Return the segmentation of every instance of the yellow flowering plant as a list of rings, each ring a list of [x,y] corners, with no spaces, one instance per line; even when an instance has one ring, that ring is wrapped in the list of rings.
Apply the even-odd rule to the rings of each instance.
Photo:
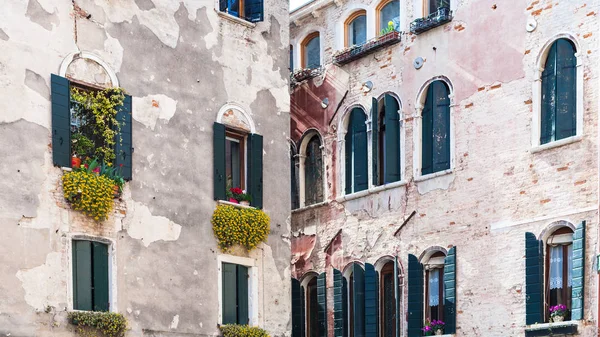
[[[82,170],[80,171],[68,172],[64,174],[62,178],[63,186],[63,191],[65,199],[71,203],[74,209],[80,211],[96,220],[105,220],[112,209],[113,203],[114,181],[105,176]]]
[[[268,215],[261,210],[252,208],[239,208],[229,205],[219,205],[214,212],[211,222],[213,226],[213,232],[218,241],[219,247],[222,251],[226,251],[231,247],[235,245],[240,245],[244,247],[248,250],[252,250],[261,242],[266,240],[270,231],[270,219]]]
[[[228,324],[230,325],[223,325],[219,326],[220,329],[224,337],[269,337],[269,333],[261,328],[244,325]]]
[[[100,336],[113,337],[123,337],[127,328],[127,320],[122,314],[110,312],[95,312],[78,311],[74,312],[69,312],[68,315],[69,322],[77,327],[77,332],[81,335],[87,337],[97,337],[100,331]]]

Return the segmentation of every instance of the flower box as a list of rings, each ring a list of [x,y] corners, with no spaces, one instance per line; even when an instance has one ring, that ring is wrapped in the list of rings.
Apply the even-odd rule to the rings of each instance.
[[[417,19],[410,23],[410,31],[415,34],[419,34],[429,30],[436,27],[440,26],[452,20],[452,11],[447,7],[440,7],[436,12],[432,13],[426,17]]]
[[[323,70],[319,67],[315,68],[307,68],[298,70],[294,72],[290,75],[290,85],[292,88],[298,85],[302,82],[304,81],[315,77],[321,75],[322,71]]]
[[[360,45],[345,49],[335,54],[333,58],[334,63],[338,65],[343,65],[363,57],[387,46],[400,42],[401,37],[398,31],[395,30],[370,40]]]

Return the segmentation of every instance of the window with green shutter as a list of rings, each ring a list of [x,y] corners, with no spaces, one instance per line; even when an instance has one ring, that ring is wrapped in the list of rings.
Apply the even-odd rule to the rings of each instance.
[[[397,337],[397,329],[399,321],[397,315],[399,302],[396,300],[399,295],[399,288],[395,261],[388,261],[382,268],[380,274],[379,290],[380,296],[379,312],[381,331],[381,337]]]
[[[423,108],[421,121],[422,125],[421,131],[422,135],[421,154],[421,174],[425,175],[450,169],[451,160],[450,141],[450,108],[449,89],[445,82],[439,80],[433,82],[428,86],[426,98]]]
[[[407,308],[408,312],[407,319],[407,323],[408,337],[421,337],[422,333],[421,329],[423,325],[423,302],[424,298],[423,285],[424,281],[423,274],[423,266],[415,255],[409,254],[408,259],[408,289]]]
[[[318,337],[327,337],[328,328],[327,323],[327,299],[326,274],[327,273],[323,272],[316,277],[317,281],[317,298],[318,308],[317,312],[318,328]]]
[[[108,245],[99,242],[83,240],[72,240],[72,247],[73,289],[73,309],[77,310],[96,311],[110,311],[109,290],[109,260]]]
[[[345,138],[345,164],[346,170],[345,174],[346,184],[346,195],[368,189],[367,133],[366,130],[366,116],[364,112],[361,108],[353,108],[349,116],[348,126]]]
[[[323,184],[323,163],[320,138],[318,134],[314,134],[307,140],[306,150],[304,158],[304,205],[308,206],[324,201]]]
[[[401,177],[400,146],[400,129],[399,106],[398,102],[394,97],[386,93],[380,102],[373,98],[372,117],[372,130],[373,182],[376,186],[394,182],[400,181]]]
[[[249,324],[249,297],[248,288],[249,268],[246,266],[228,263],[222,263],[221,270],[222,277],[221,282],[222,287],[221,291],[222,301],[222,324],[240,324],[245,325]]]

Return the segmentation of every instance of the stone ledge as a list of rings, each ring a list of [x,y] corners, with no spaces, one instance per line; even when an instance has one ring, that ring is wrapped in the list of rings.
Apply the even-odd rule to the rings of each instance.
[[[548,323],[531,325],[525,329],[525,336],[528,337],[556,336],[563,335],[573,335],[578,333],[578,321],[565,321],[567,322]]]
[[[243,205],[227,201],[223,200],[218,200],[217,203],[219,205],[227,205],[232,206],[237,208],[246,209],[256,209],[255,207]]]

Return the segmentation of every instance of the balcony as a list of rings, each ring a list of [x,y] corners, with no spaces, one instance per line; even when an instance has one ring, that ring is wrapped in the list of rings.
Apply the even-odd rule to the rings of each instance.
[[[342,50],[334,54],[333,60],[335,64],[340,65],[346,64],[363,57],[387,46],[398,43],[401,39],[400,32],[393,30],[373,39],[369,40],[362,44],[353,46]]]
[[[434,28],[442,25],[452,20],[452,11],[447,7],[440,7],[436,12],[432,13],[426,17],[417,19],[410,23],[410,31],[415,34],[419,34],[427,31]]]
[[[316,68],[310,68],[300,69],[293,72],[290,76],[290,86],[293,88],[297,86],[302,82],[311,78],[317,77],[318,76],[322,74],[322,70],[321,66]]]

